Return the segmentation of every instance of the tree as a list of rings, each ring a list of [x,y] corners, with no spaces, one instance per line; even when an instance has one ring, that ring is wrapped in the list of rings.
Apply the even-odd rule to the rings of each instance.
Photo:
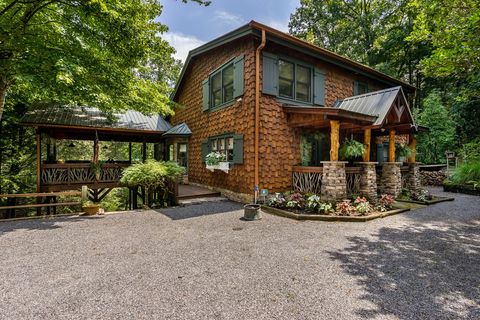
[[[427,96],[423,102],[423,107],[421,111],[415,110],[415,114],[416,122],[420,125],[428,127],[430,131],[427,133],[422,135],[417,146],[419,161],[427,163],[436,163],[443,162],[445,157],[444,154],[446,150],[450,150],[454,149],[455,124],[444,105],[438,92],[434,91]]]
[[[155,111],[165,114],[171,113],[168,96],[170,89],[169,83],[163,79],[153,79],[142,75],[151,74],[156,62],[162,61],[165,68],[176,63],[172,57],[174,49],[159,37],[168,28],[155,20],[161,14],[162,8],[158,0],[31,0],[0,0],[0,120],[3,112],[7,93],[12,92],[22,93],[25,104],[35,100],[47,100],[66,104],[70,103],[92,105],[105,110],[121,110],[134,108],[140,111],[149,112]],[[208,5],[209,1],[191,0],[200,4]]]

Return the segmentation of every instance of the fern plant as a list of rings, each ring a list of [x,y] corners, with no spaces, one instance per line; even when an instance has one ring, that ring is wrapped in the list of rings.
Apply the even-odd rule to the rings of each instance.
[[[349,139],[347,138],[342,144],[339,149],[340,157],[343,159],[351,160],[357,158],[361,157],[364,153],[365,149],[365,146],[361,143],[353,139]]]

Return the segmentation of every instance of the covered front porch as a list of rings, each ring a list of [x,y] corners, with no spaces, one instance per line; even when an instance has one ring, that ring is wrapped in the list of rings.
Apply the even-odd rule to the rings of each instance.
[[[352,97],[339,101],[331,108],[313,108],[294,106],[285,106],[285,110],[289,115],[289,125],[299,129],[301,136],[301,164],[292,168],[292,188],[298,192],[319,194],[325,199],[335,200],[351,195],[363,195],[374,201],[379,193],[398,196],[403,188],[419,189],[418,165],[416,161],[416,133],[424,129],[416,126],[401,87],[397,87]],[[340,153],[342,143],[352,141],[363,146],[361,155],[346,158]],[[399,150],[410,150],[409,155]]]

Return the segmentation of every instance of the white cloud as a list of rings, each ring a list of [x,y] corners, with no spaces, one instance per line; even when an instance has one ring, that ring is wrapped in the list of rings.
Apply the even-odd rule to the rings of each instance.
[[[289,21],[288,19],[283,21],[279,20],[270,19],[263,23],[273,28],[283,32],[288,33],[288,25]]]
[[[170,32],[166,33],[161,36],[165,40],[170,43],[170,45],[176,49],[176,53],[174,54],[174,58],[182,60],[184,62],[190,50],[194,49],[200,46],[206,42],[193,36],[180,33]]]
[[[245,23],[245,20],[240,16],[235,15],[226,11],[220,10],[218,10],[214,12],[214,19],[222,23],[226,26],[229,27],[236,27],[240,26]]]

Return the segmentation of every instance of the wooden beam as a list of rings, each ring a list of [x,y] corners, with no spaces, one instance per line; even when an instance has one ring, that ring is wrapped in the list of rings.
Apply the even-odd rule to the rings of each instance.
[[[410,134],[409,137],[409,143],[408,147],[412,150],[412,154],[408,158],[408,162],[411,163],[415,163],[416,161],[416,137],[412,134]]]
[[[331,130],[330,135],[331,142],[330,157],[330,161],[338,161],[339,142],[339,138],[340,122],[335,120],[331,120],[330,123]]]
[[[363,161],[365,162],[369,162],[370,160],[370,156],[371,138],[371,130],[372,129],[368,128],[364,130],[364,140],[365,150],[363,156]]]
[[[395,162],[395,131],[394,129],[390,129],[389,132],[389,147],[388,158],[388,162]]]

